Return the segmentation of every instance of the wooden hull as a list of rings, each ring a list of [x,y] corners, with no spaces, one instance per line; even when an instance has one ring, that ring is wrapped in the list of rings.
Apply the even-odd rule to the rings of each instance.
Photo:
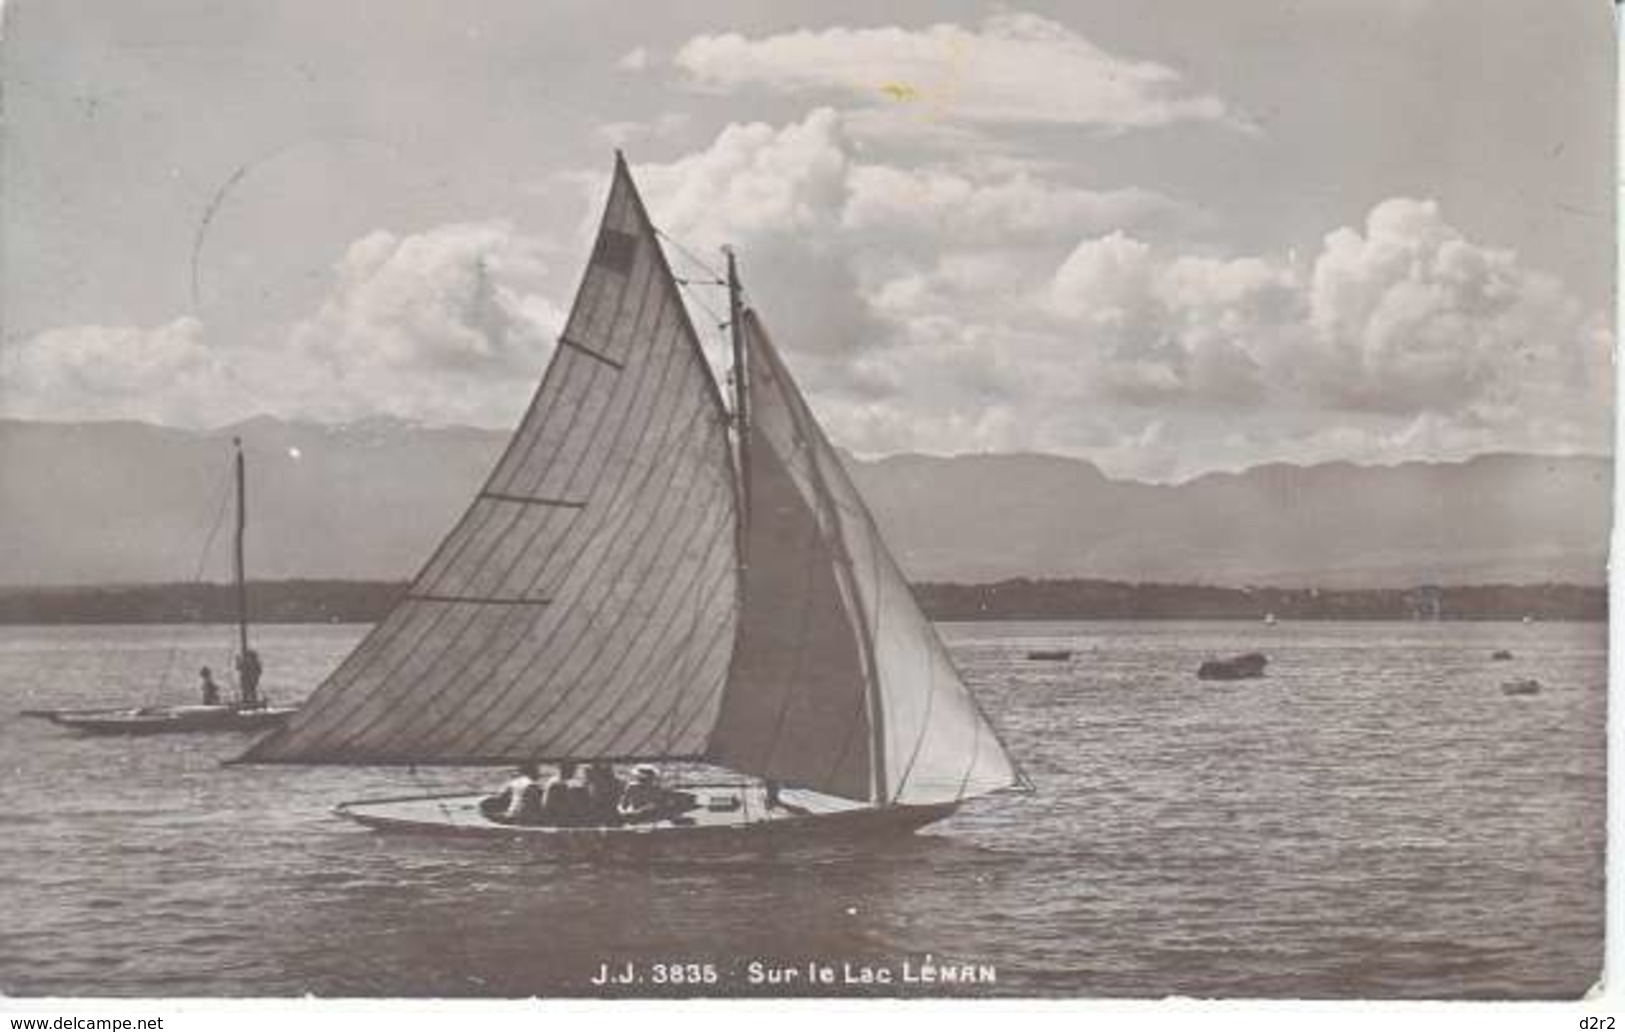
[[[64,727],[90,734],[111,735],[146,735],[168,733],[221,732],[256,732],[278,726],[295,712],[294,707],[264,707],[242,710],[231,706],[208,706],[198,705],[117,710],[65,710],[27,711],[24,715],[46,719]]]
[[[603,827],[517,826],[490,821],[478,808],[484,796],[467,794],[394,798],[340,803],[335,809],[336,814],[375,830],[535,843],[550,850],[595,852],[624,849],[636,852],[665,847],[738,849],[773,848],[797,844],[828,844],[905,835],[951,815],[959,804],[900,805],[881,808],[804,791],[785,789],[781,797],[788,807],[768,809],[762,786],[721,786],[691,785],[680,787],[701,797],[701,807],[675,820]],[[725,811],[707,808],[708,801],[739,798],[739,808]]]

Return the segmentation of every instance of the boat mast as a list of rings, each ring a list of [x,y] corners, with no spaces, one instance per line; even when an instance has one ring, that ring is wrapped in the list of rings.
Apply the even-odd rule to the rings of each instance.
[[[735,253],[729,246],[725,251],[727,262],[727,285],[729,297],[729,320],[733,367],[731,382],[741,501],[740,508],[740,548],[739,555],[741,566],[746,562],[745,544],[749,518],[750,476],[748,433],[748,403],[747,368],[743,322],[744,307]]]
[[[234,554],[234,570],[238,623],[239,657],[247,656],[248,648],[248,610],[245,578],[244,541],[246,522],[246,488],[244,459],[240,437],[234,437],[235,458],[236,507]]]

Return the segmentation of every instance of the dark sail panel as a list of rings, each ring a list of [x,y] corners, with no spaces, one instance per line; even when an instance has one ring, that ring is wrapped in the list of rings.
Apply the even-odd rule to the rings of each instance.
[[[870,738],[860,646],[837,580],[835,562],[819,520],[778,456],[781,449],[796,449],[794,428],[783,419],[784,407],[758,395],[750,441],[751,491],[743,613],[728,685],[708,753],[715,762],[737,770],[854,799],[868,799],[871,791]]]
[[[871,761],[878,775],[877,802],[926,804],[956,800],[1016,785],[1021,781],[1012,761],[969,690],[960,679],[935,630],[921,612],[908,585],[885,546],[870,513],[755,316],[750,313],[745,320],[754,418],[765,434],[775,439],[802,496],[820,516],[829,554],[836,559],[844,609],[854,623],[871,690],[869,721],[875,743]],[[757,604],[747,591],[747,606]]]
[[[721,696],[734,637],[737,575],[735,493],[722,403],[651,226],[623,164],[618,163],[603,222],[570,318],[531,407],[482,491],[424,567],[404,601],[382,621],[285,726],[253,747],[244,759],[259,761],[374,763],[495,763],[527,759],[695,756],[704,749]]]

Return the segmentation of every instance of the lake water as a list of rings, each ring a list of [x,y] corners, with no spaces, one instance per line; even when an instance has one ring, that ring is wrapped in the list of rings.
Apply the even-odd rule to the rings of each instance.
[[[614,862],[557,861],[525,844],[467,843],[369,832],[329,814],[339,799],[478,787],[497,780],[481,771],[220,767],[246,740],[229,734],[120,739],[84,737],[14,715],[21,709],[188,700],[199,663],[227,668],[229,630],[203,627],[0,628],[0,991],[13,995],[504,996],[593,994],[600,963],[713,962],[720,994],[746,994],[749,960],[803,968],[809,961],[893,971],[945,963],[995,966],[996,982],[958,990],[911,984],[890,991],[1117,996],[1578,997],[1597,977],[1603,961],[1605,626],[1600,624],[1001,623],[944,626],[953,653],[1035,783],[1037,794],[981,800],[927,832],[880,850]],[[281,626],[258,631],[274,701],[299,699],[356,642],[363,628]],[[1258,649],[1271,656],[1266,679],[1231,683],[1197,682],[1192,673],[1202,658]],[[1506,696],[1500,682],[1529,675],[1544,684],[1538,696]],[[1069,664],[1026,661],[1029,648],[1076,648]],[[863,985],[834,985],[816,993],[865,993]]]

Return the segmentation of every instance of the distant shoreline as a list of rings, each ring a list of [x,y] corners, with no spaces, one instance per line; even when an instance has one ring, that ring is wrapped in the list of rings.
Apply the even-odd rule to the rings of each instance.
[[[1379,621],[1433,619],[1452,621],[1601,621],[1607,618],[1607,587],[1565,583],[1345,588],[1233,587],[1078,579],[1040,580],[1017,579],[985,584],[920,583],[913,588],[928,618],[938,621],[1174,620],[1303,621]],[[0,588],[0,625],[217,624],[235,620],[233,589],[226,584],[169,584]],[[281,580],[249,583],[250,617],[259,624],[370,623],[379,620],[409,587],[404,581]]]

